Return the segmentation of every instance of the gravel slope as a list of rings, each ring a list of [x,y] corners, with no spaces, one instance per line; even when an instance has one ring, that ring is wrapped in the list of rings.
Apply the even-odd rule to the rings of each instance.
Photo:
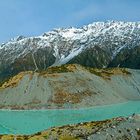
[[[51,108],[79,108],[110,104],[132,100],[140,100],[140,70],[122,69],[88,69],[84,67],[77,65],[65,65],[63,66],[50,68],[48,71],[37,73],[27,72],[21,73],[11,79],[2,85],[0,89],[0,108],[25,109],[30,109]]]

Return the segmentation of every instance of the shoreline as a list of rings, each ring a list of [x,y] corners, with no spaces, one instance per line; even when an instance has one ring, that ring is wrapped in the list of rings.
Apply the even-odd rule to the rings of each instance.
[[[64,108],[60,108],[56,109],[58,108],[50,109],[24,109],[26,110],[22,109],[15,109],[17,110],[13,109],[0,109],[0,111],[14,111],[12,112],[17,111],[21,112],[20,111],[22,112],[23,111],[57,111],[55,110],[59,111],[60,110],[61,111],[66,110],[70,110],[68,111],[72,110],[76,110],[74,111],[78,110],[82,110],[97,109],[103,107],[108,107],[114,105],[118,105],[125,104],[131,102],[140,102],[140,100],[128,100],[128,101],[116,103],[112,104],[100,105],[90,107],[80,108],[68,108],[62,109]]]
[[[133,115],[134,114],[138,115],[139,113],[140,115],[140,101],[130,101],[126,102],[116,104],[108,105],[107,105],[100,107],[90,108],[74,110],[68,110],[64,109],[58,110],[13,110],[1,110],[0,112],[1,122],[1,126],[5,126],[2,128],[6,128],[8,130],[2,130],[1,135],[5,134],[26,135],[30,134],[28,135],[34,134],[40,131],[43,131],[49,129],[53,127],[59,127],[67,125],[72,125],[74,124],[87,122],[94,121],[94,122],[99,121],[107,120],[109,119],[121,117],[128,117]],[[126,111],[126,109],[129,105],[130,109]],[[11,127],[11,124],[14,129],[12,131]],[[13,121],[17,123],[19,124],[17,124],[13,123]],[[10,134],[8,129],[8,128],[10,128]],[[6,119],[7,120],[9,121],[7,123]],[[11,121],[12,118],[12,123]]]

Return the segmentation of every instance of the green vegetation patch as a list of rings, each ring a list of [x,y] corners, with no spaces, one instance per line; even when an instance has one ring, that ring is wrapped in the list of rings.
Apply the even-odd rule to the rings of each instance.
[[[48,74],[61,73],[74,72],[72,71],[76,70],[76,65],[71,65],[73,64],[69,65],[64,65],[58,66],[50,67],[45,71],[39,71],[39,75],[41,76],[42,75]]]
[[[111,79],[109,78],[113,75],[131,75],[131,73],[125,68],[108,68],[102,69],[92,68],[86,67],[86,71],[87,70],[91,73],[104,78],[109,79]]]

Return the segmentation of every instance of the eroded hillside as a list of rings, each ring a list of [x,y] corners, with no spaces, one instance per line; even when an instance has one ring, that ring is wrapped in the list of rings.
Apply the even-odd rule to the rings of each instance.
[[[46,71],[34,72],[28,71],[30,72],[22,72],[6,81],[0,88],[0,108],[23,109],[58,108],[73,108],[88,107],[100,105],[111,104],[120,102],[124,102],[130,100],[140,100],[140,70],[134,70],[121,68],[99,69],[89,68],[78,65],[61,65],[63,66],[50,67]]]

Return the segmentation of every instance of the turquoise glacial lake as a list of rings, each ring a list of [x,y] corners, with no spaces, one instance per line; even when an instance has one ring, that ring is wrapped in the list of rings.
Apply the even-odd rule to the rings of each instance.
[[[56,126],[60,126],[68,124],[75,124],[75,123],[91,121],[102,120],[120,116],[128,116],[133,114],[134,113],[138,114],[139,112],[140,114],[140,101],[131,101],[129,102],[111,105],[95,107],[94,108],[80,109],[59,110],[26,110],[20,111],[0,110],[0,134],[31,134]]]

